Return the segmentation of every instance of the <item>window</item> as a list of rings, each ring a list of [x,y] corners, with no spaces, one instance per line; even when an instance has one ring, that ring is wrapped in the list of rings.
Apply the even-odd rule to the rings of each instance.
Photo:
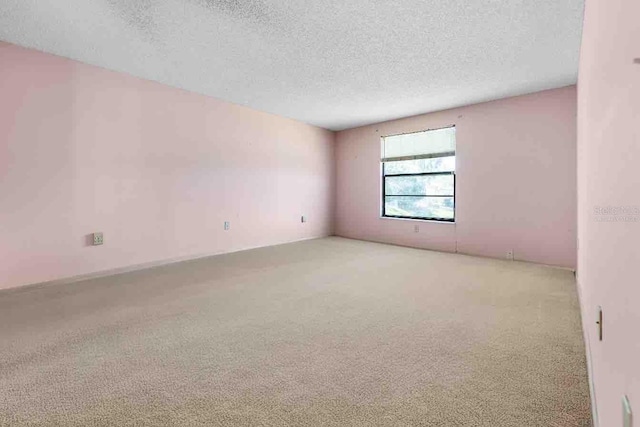
[[[455,218],[455,127],[382,137],[382,217],[445,221],[453,222]]]

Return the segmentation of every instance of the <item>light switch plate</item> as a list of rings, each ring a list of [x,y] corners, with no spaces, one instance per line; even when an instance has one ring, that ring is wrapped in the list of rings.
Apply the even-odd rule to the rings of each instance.
[[[103,238],[103,233],[101,232],[97,232],[93,233],[93,244],[94,246],[98,245],[102,245],[104,243]]]
[[[301,221],[302,223],[306,223],[307,221],[307,220],[306,216],[302,215],[301,217]]]
[[[627,396],[624,396],[622,400],[623,410],[623,427],[633,427],[632,424],[633,422],[632,417],[632,413],[630,403]]]
[[[230,223],[229,221],[225,221],[224,224],[224,230],[229,230],[230,228]]]

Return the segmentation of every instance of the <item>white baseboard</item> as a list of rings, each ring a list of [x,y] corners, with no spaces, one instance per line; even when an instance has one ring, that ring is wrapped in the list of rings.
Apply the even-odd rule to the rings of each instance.
[[[311,237],[271,244],[246,247],[229,251],[221,251],[209,253],[193,254],[172,258],[164,259],[109,269],[51,280],[47,281],[15,286],[10,288],[0,289],[1,292],[7,292],[31,289],[38,287],[55,285],[68,284],[86,280],[95,279],[120,274],[142,270],[183,262],[195,260],[215,256],[274,246],[330,237],[330,234],[325,236],[319,236]]]
[[[391,242],[383,240],[378,240],[359,237],[353,237],[342,234],[334,234],[334,236],[346,239],[363,241],[401,247],[430,251],[460,255],[472,257],[497,260],[506,261],[517,262],[535,265],[557,269],[573,272],[575,275],[575,269],[571,267],[561,266],[562,265],[549,264],[525,260],[520,259],[506,260],[508,259],[493,256],[478,254],[460,251],[456,248],[455,250],[447,250],[439,248],[430,248],[419,245],[404,244]]]

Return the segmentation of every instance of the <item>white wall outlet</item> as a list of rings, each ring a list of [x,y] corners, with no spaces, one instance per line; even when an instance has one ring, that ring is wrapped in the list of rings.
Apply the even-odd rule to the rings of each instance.
[[[417,225],[414,225],[414,231],[415,233],[419,233],[420,229],[419,230],[419,225],[415,224]]]
[[[225,221],[224,224],[224,230],[229,230],[230,228],[230,223],[229,221]]]
[[[507,251],[506,255],[506,259],[510,260],[514,260],[514,251],[512,250],[508,250],[510,251]]]
[[[306,216],[302,215],[301,218],[301,223],[306,223],[307,221],[307,220]]]
[[[599,342],[603,340],[603,313],[602,309],[599,305],[598,307],[597,318],[596,325],[597,323],[597,330]]]
[[[633,427],[632,413],[630,403],[627,396],[624,396],[622,401],[623,407],[623,427]]]
[[[98,245],[102,245],[104,243],[103,234],[102,232],[96,232],[94,233],[93,234],[93,244],[94,246]]]

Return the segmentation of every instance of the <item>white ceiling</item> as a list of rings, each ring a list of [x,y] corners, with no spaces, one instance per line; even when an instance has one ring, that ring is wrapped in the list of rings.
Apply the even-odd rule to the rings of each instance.
[[[0,39],[178,87],[334,130],[568,85],[576,83],[584,0],[189,0],[0,0]]]

